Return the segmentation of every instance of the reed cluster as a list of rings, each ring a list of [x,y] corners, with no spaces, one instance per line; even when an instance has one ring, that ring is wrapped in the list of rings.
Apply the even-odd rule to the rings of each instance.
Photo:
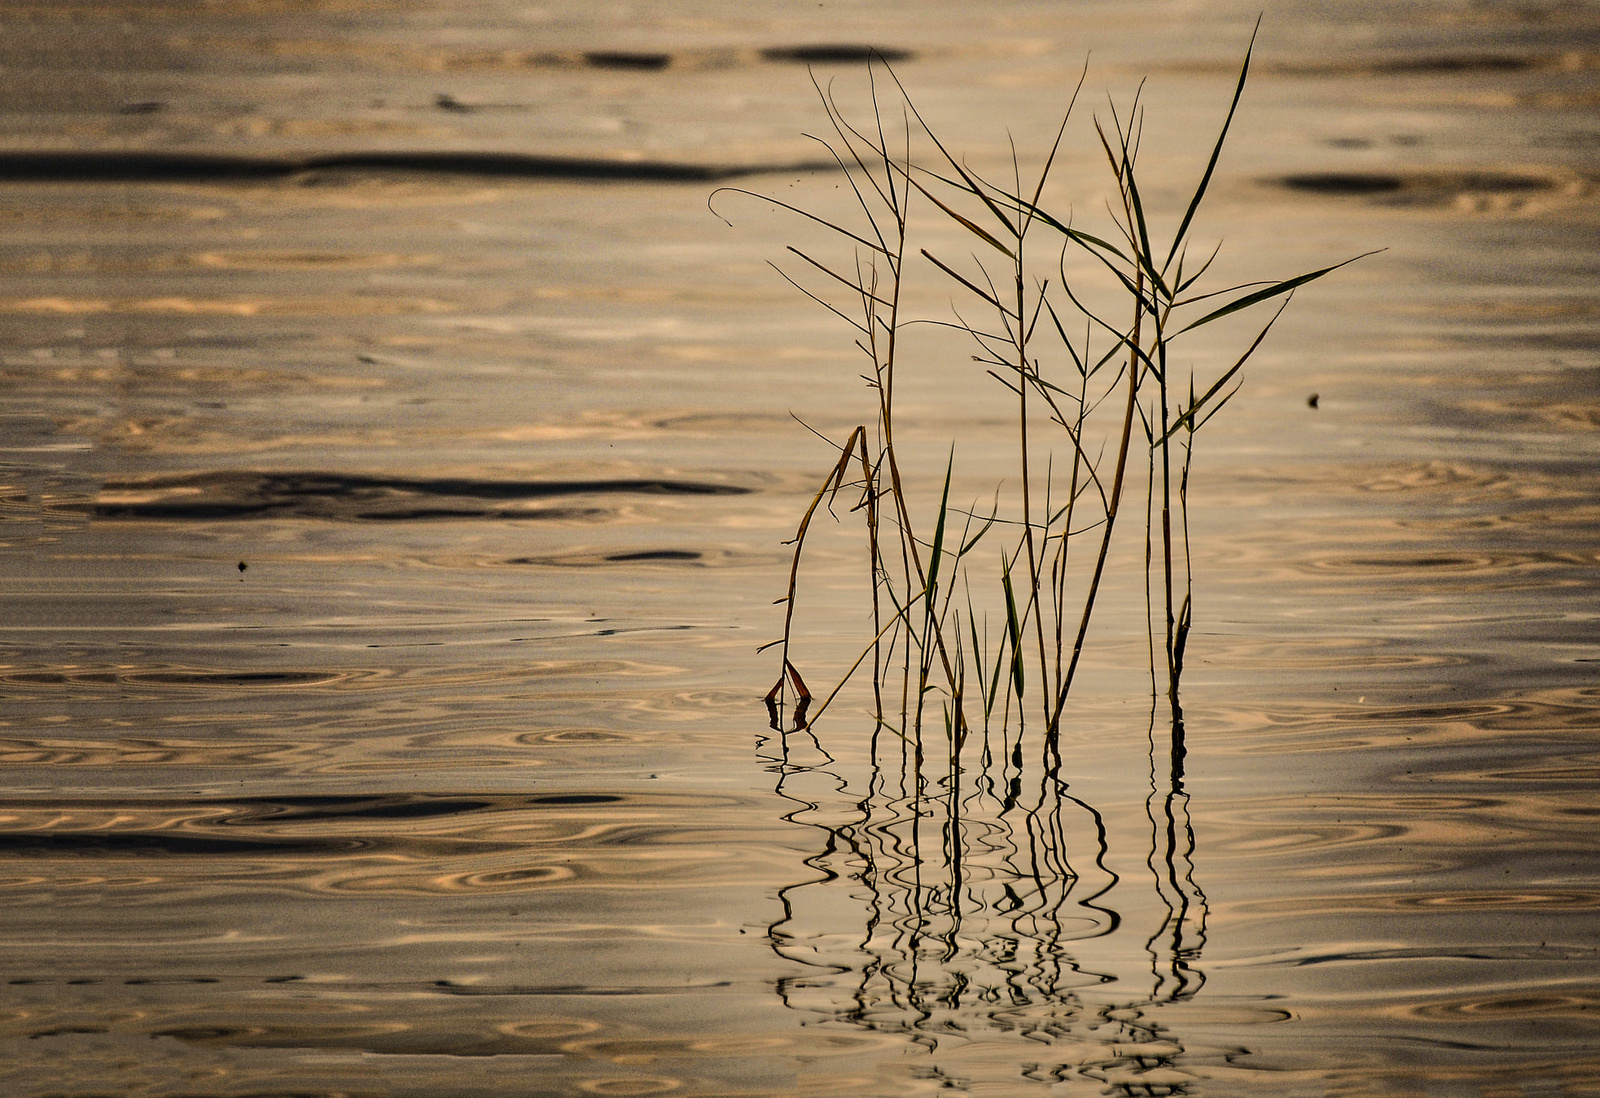
[[[766,699],[774,715],[792,690],[796,728],[816,720],[861,669],[870,665],[877,720],[920,734],[927,713],[939,712],[955,760],[973,726],[1036,718],[1054,742],[1076,677],[1124,514],[1143,465],[1145,562],[1153,689],[1163,686],[1175,713],[1192,617],[1188,486],[1196,435],[1237,391],[1241,374],[1296,290],[1344,263],[1287,278],[1208,289],[1201,284],[1221,248],[1191,252],[1191,237],[1245,87],[1251,63],[1247,49],[1230,104],[1202,173],[1169,238],[1153,234],[1136,172],[1145,111],[1139,99],[1092,122],[1113,186],[1109,229],[1091,235],[1044,200],[1082,85],[1081,77],[1040,167],[1026,175],[1014,144],[1009,179],[985,178],[952,152],[923,117],[891,68],[880,60],[868,66],[874,112],[863,127],[846,118],[830,90],[816,86],[832,132],[822,141],[843,172],[858,216],[834,219],[742,188],[723,188],[768,201],[832,235],[843,258],[820,258],[816,248],[789,247],[799,273],[779,273],[852,330],[876,404],[875,419],[850,431],[796,528],[785,606],[779,679]],[[911,323],[937,323],[971,344],[973,362],[1008,392],[1015,409],[1015,471],[986,508],[952,502],[953,448],[936,507],[913,500],[896,437],[896,384],[906,369],[903,334]],[[840,681],[817,701],[795,663],[794,624],[807,536],[819,509],[833,507],[841,496],[862,519],[872,595],[872,634]],[[1227,367],[1199,382],[1174,354],[1180,338],[1264,303],[1277,305]],[[958,299],[952,320],[908,317],[906,289],[915,276],[943,279]],[[919,204],[971,242],[969,255],[941,254],[915,238],[912,210]],[[1100,284],[1084,288],[1067,276],[1090,258]]]

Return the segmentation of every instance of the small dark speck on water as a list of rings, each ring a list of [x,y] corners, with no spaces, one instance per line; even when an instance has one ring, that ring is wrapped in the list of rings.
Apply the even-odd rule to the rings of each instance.
[[[1307,398],[1307,406],[1316,410],[1319,406],[1320,394],[1314,393]]]

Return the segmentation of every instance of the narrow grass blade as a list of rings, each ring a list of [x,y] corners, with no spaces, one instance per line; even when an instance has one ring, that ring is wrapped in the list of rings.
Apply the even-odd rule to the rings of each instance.
[[[1219,309],[1184,327],[1176,335],[1199,327],[1260,302],[1291,291],[1300,286],[1315,280],[1358,260],[1380,252],[1387,249],[1374,249],[1331,266],[1278,283],[1239,299]]]
[[[1162,269],[1169,265],[1183,242],[1188,229],[1203,200],[1213,175],[1246,84],[1254,43],[1259,32],[1261,18],[1259,15],[1249,43],[1229,109],[1206,168],[1177,231],[1174,236],[1172,247]]]
[[[1187,279],[1178,278],[1175,294],[1181,294],[1202,277],[1212,264],[1221,250],[1223,244],[1219,241],[1212,254],[1199,269]],[[1182,264],[1180,260],[1180,277]]]
[[[997,298],[979,287],[955,271],[942,261],[935,257],[925,249],[920,249],[922,255],[937,266],[948,275],[960,283],[993,307],[1008,317],[1016,315],[1006,306],[1001,304]]]
[[[976,235],[1009,257],[1015,259],[1015,253],[992,235],[972,221],[951,208],[913,179],[911,183],[917,190],[936,205],[945,214],[960,224],[970,232]]]
[[[1231,368],[1218,378],[1203,395],[1196,399],[1192,395],[1189,407],[1175,419],[1159,441],[1164,442],[1188,424],[1192,424],[1191,430],[1197,430],[1200,424],[1195,422],[1196,416],[1238,373],[1264,340],[1290,302],[1286,299]]]
[[[1128,192],[1138,232],[1137,251],[1139,262],[1152,282],[1155,291],[1163,298],[1170,301],[1173,297],[1154,265],[1148,230],[1141,200],[1131,162],[1125,160],[1125,169]]]
[[[1181,674],[1186,646],[1191,626],[1191,597],[1186,595],[1179,612],[1176,624],[1171,673],[1175,681]]]
[[[970,635],[972,656],[977,672],[978,685],[984,705],[984,712],[986,719],[992,708],[991,694],[986,690],[983,675],[982,648],[976,626],[976,618],[972,608],[969,593],[968,602],[968,620]]]
[[[774,263],[769,261],[768,265],[772,267],[782,278],[803,295],[843,320],[849,325],[870,338],[871,332],[869,328],[842,311],[824,299],[804,287]]]
[[[958,552],[958,558],[966,556],[989,531],[996,524],[998,509],[998,497],[990,515],[978,532],[965,541]]]
[[[821,225],[841,235],[854,240],[875,252],[886,255],[890,255],[887,249],[852,232],[826,219],[793,205],[763,194],[742,188],[724,187],[713,191],[708,201],[708,208],[716,213],[710,202],[719,194],[725,192],[740,194],[767,202]],[[723,218],[724,223],[731,226],[731,222]]]
[[[826,697],[810,718],[813,724],[831,704],[861,665],[872,652],[875,645],[893,628],[900,624],[906,616],[908,608],[900,611],[884,625],[862,651],[840,681]],[[912,598],[911,603],[929,594],[926,589]],[[783,680],[780,675],[780,687]]]
[[[1088,72],[1087,58],[1078,81],[1075,86],[1053,144],[1038,177],[1038,181],[1030,207],[1036,210],[1044,187],[1062,143],[1067,125]]]
[[[1013,237],[1020,237],[1020,231],[988,196],[978,182],[951,154],[923,118],[891,66],[885,63],[885,67],[899,89],[906,104],[919,124],[941,154],[960,177],[965,185],[964,189],[980,199],[1006,228]]]
[[[1021,625],[1016,603],[1011,575],[1014,562],[1005,558],[1002,553],[1002,584],[1006,599],[1008,620],[1007,625],[1012,655],[1011,667],[1014,689],[1019,700],[1023,697],[1025,678],[1023,662],[1023,647],[1021,641]]]
[[[1040,221],[1078,243],[1103,249],[1126,261],[1130,258],[1113,244],[1103,239],[1076,229],[1058,219],[1036,203],[1020,197],[999,187],[988,185],[990,189],[1025,218]],[[968,190],[964,185],[933,172],[924,170],[924,174],[957,189]]]
[[[892,308],[892,303],[879,297],[864,287],[839,274],[822,263],[793,246],[788,246],[786,250],[794,254],[823,273],[834,279],[850,289],[863,298],[886,308]]]
[[[931,612],[933,595],[936,591],[948,511],[948,501],[953,464],[953,446],[946,469],[947,471],[934,536],[931,548],[927,582]]]
[[[1225,394],[1207,411],[1205,415],[1196,421],[1193,430],[1197,432],[1202,427],[1228,403],[1238,392],[1242,385],[1236,386]]]

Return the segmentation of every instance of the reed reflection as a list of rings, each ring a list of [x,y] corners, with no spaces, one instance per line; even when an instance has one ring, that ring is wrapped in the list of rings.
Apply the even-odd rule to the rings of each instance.
[[[1193,1077],[1180,1068],[1185,1046],[1159,1019],[1157,1007],[1195,997],[1206,982],[1199,964],[1205,941],[1206,898],[1195,880],[1196,846],[1184,781],[1185,745],[1181,710],[1169,727],[1152,716],[1149,727],[1148,853],[1155,903],[1112,868],[1111,829],[1101,810],[1073,792],[1053,737],[1043,746],[1019,728],[984,729],[980,743],[962,745],[951,730],[938,743],[879,722],[862,753],[823,740],[801,717],[762,740],[761,753],[788,808],[781,818],[815,834],[814,852],[803,860],[808,876],[778,891],[782,914],[768,929],[772,949],[805,970],[776,984],[785,1005],[816,1018],[901,1036],[931,1053],[950,1053],[972,1043],[1016,1042],[1016,1069],[1037,1082],[1093,1079],[1117,1094],[1187,1094]],[[1125,962],[1083,958],[1128,956],[1116,938],[1143,936],[1149,975],[1123,970]],[[1135,909],[1145,925],[1155,910],[1155,929],[1143,935],[1123,913]]]
[[[1146,943],[1155,980],[1151,995],[1151,1001],[1177,1001],[1193,997],[1204,986],[1205,978],[1197,964],[1206,940],[1207,899],[1194,879],[1195,836],[1189,812],[1190,797],[1183,784],[1186,758],[1184,719],[1180,703],[1172,698],[1171,736],[1163,743],[1153,719],[1150,726],[1150,790],[1146,800],[1146,812],[1152,828],[1152,843],[1148,865],[1168,915]]]

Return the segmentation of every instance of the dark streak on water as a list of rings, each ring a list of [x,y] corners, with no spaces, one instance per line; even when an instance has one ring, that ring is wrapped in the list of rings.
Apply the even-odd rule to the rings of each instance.
[[[894,48],[851,44],[821,44],[815,45],[765,48],[760,52],[764,59],[809,64],[862,64],[872,61],[901,62],[912,59],[914,55],[910,50]]]
[[[680,550],[650,550],[611,554],[607,555],[605,559],[610,562],[622,563],[655,561],[668,562],[684,562],[701,560],[705,554],[696,551]]]
[[[730,484],[658,479],[496,481],[455,478],[382,477],[324,472],[210,472],[105,482],[102,499],[83,508],[96,518],[122,520],[206,520],[275,517],[303,517],[393,521],[472,518],[550,519],[575,517],[587,512],[574,508],[508,509],[469,504],[466,500],[527,501],[573,496],[641,495],[707,496],[748,494],[752,489]],[[453,505],[417,506],[418,498],[450,499]],[[153,498],[105,499],[104,493]]]
[[[707,553],[693,550],[662,549],[658,550],[641,550],[598,555],[566,554],[557,556],[509,558],[506,563],[513,565],[535,565],[572,568],[590,568],[616,564],[700,564],[706,559]]]
[[[1268,71],[1308,75],[1444,75],[1484,76],[1530,72],[1568,70],[1592,62],[1592,57],[1576,52],[1485,52],[1466,53],[1421,53],[1317,62],[1267,62]]]
[[[53,857],[191,856],[266,855],[302,856],[343,855],[377,852],[389,843],[374,843],[352,838],[343,839],[325,838],[274,841],[269,839],[252,840],[176,834],[122,831],[116,832],[21,834],[0,832],[0,856]]]
[[[547,806],[600,805],[623,803],[627,798],[613,794],[566,794],[464,798],[429,794],[399,794],[387,796],[311,796],[266,798],[221,802],[225,805],[245,804],[244,814],[225,817],[222,822],[238,822],[260,818],[306,820],[361,819],[418,819]]]
[[[138,182],[249,182],[298,178],[307,184],[336,181],[339,173],[390,172],[478,177],[590,181],[706,183],[760,174],[837,170],[837,164],[816,161],[759,165],[724,165],[493,152],[346,152],[295,157],[126,151],[118,152],[62,152],[0,152],[0,181],[19,182],[127,183]]]
[[[1375,172],[1330,172],[1295,174],[1284,177],[1278,182],[1289,189],[1319,194],[1340,195],[1404,195],[1426,198],[1475,193],[1512,193],[1550,191],[1560,188],[1561,181],[1550,177],[1501,172],[1436,172],[1418,171],[1404,174]]]
[[[672,60],[672,54],[661,52],[614,51],[589,51],[584,54],[584,59],[589,65],[600,68],[645,71],[658,71],[667,68]]]
[[[298,671],[196,671],[192,672],[132,670],[119,672],[100,671],[62,672],[10,672],[0,675],[0,681],[30,685],[143,683],[169,685],[305,686],[332,682],[340,676],[324,672]]]

